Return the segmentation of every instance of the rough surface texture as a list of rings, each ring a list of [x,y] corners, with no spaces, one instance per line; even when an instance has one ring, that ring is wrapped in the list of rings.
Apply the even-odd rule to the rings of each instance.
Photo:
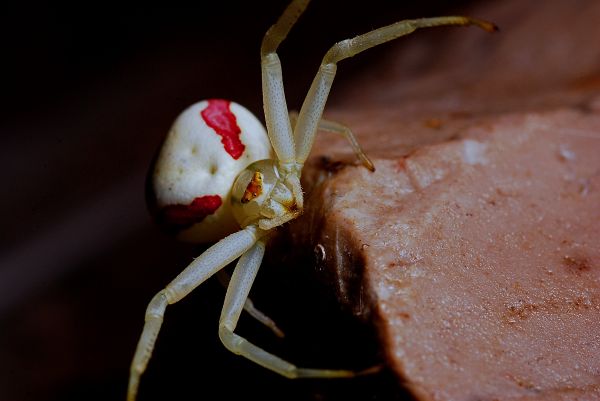
[[[478,32],[452,32],[441,45],[454,53],[441,53],[428,74],[413,69],[428,41],[414,41],[353,88],[348,88],[327,116],[351,125],[378,168],[374,174],[356,164],[342,140],[322,135],[304,174],[309,208],[301,221],[291,227],[293,237],[315,248],[315,255],[335,286],[341,303],[376,321],[388,364],[420,400],[542,400],[600,399],[600,49],[588,40],[599,37],[600,2],[583,0],[575,6],[559,1],[549,2],[541,9],[524,2],[499,2],[469,13],[498,22],[503,32],[493,38]]]

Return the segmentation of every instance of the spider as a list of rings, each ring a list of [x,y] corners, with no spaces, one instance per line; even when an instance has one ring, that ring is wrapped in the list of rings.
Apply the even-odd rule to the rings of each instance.
[[[159,220],[168,227],[178,229],[182,239],[199,242],[220,240],[197,258],[151,300],[146,310],[144,327],[131,366],[127,400],[135,401],[141,376],[145,370],[154,348],[167,306],[181,300],[200,284],[232,262],[239,259],[229,282],[220,319],[218,334],[227,349],[288,378],[318,378],[351,377],[361,373],[356,371],[300,368],[256,346],[234,332],[242,310],[246,310],[276,333],[280,333],[272,321],[253,307],[248,295],[263,258],[268,238],[276,228],[298,217],[303,212],[303,195],[300,180],[303,165],[308,156],[319,129],[345,135],[365,167],[374,172],[374,166],[361,149],[348,127],[321,118],[336,71],[338,62],[370,48],[411,33],[419,28],[447,25],[475,25],[489,32],[497,29],[492,23],[462,16],[450,16],[401,21],[335,44],[325,55],[298,114],[288,112],[283,87],[281,65],[276,51],[308,4],[310,0],[292,0],[278,20],[265,34],[261,47],[262,91],[267,132],[248,110],[232,102],[216,99],[200,102],[190,107],[179,116],[164,143],[154,168],[153,180]]]

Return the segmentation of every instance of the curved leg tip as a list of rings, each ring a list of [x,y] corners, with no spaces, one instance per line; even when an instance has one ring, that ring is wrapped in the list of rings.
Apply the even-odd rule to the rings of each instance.
[[[379,373],[384,369],[384,365],[382,364],[378,364],[363,370],[356,372],[356,376],[362,376],[375,374]]]

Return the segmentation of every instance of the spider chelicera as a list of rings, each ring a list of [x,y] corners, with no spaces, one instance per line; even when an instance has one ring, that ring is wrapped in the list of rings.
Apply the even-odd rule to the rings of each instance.
[[[161,150],[152,175],[159,220],[168,227],[177,227],[183,239],[199,242],[220,240],[197,258],[170,283],[153,297],[146,310],[144,327],[131,366],[127,400],[132,401],[136,398],[140,379],[152,354],[167,306],[181,300],[200,284],[232,262],[239,259],[229,282],[219,324],[219,336],[223,344],[231,351],[247,358],[262,366],[289,378],[314,377],[327,378],[356,376],[356,371],[300,368],[256,346],[233,332],[243,309],[278,333],[273,322],[254,308],[247,297],[262,261],[268,236],[279,226],[299,216],[303,210],[303,195],[300,180],[303,165],[308,156],[318,129],[344,134],[365,167],[374,172],[373,165],[360,148],[351,131],[343,125],[321,119],[323,110],[336,73],[337,63],[372,47],[411,33],[419,28],[447,25],[474,25],[492,32],[497,28],[488,22],[461,16],[450,16],[401,21],[335,44],[326,54],[298,114],[288,113],[284,92],[280,62],[276,50],[307,6],[310,0],[293,0],[278,20],[265,34],[261,48],[262,87],[266,131],[254,116],[242,106],[225,100],[213,99],[195,104],[179,115]]]

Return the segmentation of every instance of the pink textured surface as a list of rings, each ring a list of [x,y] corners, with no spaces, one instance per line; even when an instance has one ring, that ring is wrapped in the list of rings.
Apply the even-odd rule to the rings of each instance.
[[[375,159],[377,170],[373,175],[361,167],[345,167],[312,194],[327,200],[315,214],[327,216],[318,242],[326,248],[326,262],[340,271],[339,277],[346,277],[345,269],[357,268],[348,264],[348,253],[360,254],[364,264],[364,281],[380,330],[389,363],[423,399],[486,399],[531,396],[563,398],[584,390],[597,392],[600,355],[600,148],[600,114],[558,111],[524,116],[507,116],[467,128],[462,139],[429,146],[397,160]],[[347,302],[356,303],[355,294],[348,294]],[[339,251],[343,242],[347,251]]]
[[[377,325],[388,364],[420,400],[550,400],[600,399],[600,79],[600,47],[590,47],[588,38],[600,35],[595,17],[600,15],[599,2],[580,2],[583,15],[557,0],[540,10],[520,2],[500,3],[469,12],[497,22],[503,31],[493,38],[477,32],[452,33],[443,45],[454,53],[443,52],[427,74],[408,68],[426,41],[416,42],[347,90],[327,116],[353,128],[377,167],[375,174],[357,165],[342,139],[321,135],[305,173],[308,209],[302,221],[291,228],[296,239],[314,247],[341,300],[356,313],[371,317]]]

